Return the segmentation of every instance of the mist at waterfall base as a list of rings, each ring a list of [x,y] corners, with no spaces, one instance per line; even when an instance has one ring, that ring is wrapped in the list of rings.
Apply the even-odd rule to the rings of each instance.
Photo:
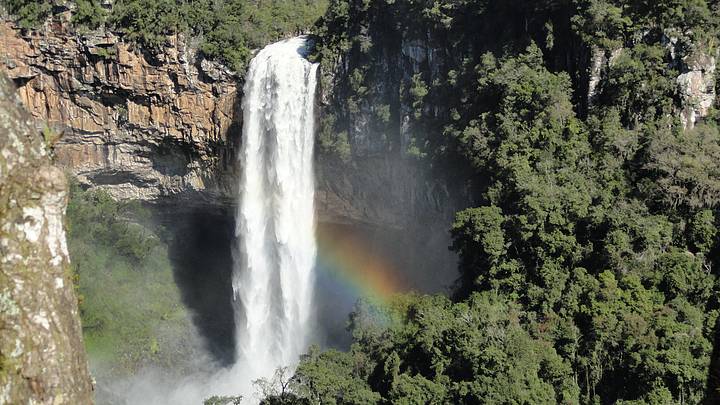
[[[236,217],[236,235],[239,241],[233,280],[237,334],[237,363],[233,366],[240,380],[251,380],[270,376],[277,367],[287,366],[292,368],[306,348],[314,330],[313,304],[314,268],[316,253],[315,237],[313,152],[314,140],[314,103],[317,65],[306,60],[308,41],[301,37],[268,46],[253,58],[248,71],[243,104],[244,120],[241,159],[240,201]],[[241,393],[249,393],[251,386],[241,388]]]
[[[161,369],[146,368],[129,381],[118,381],[109,391],[125,390],[124,402],[130,404],[201,404],[205,398],[215,395],[243,396],[243,403],[258,403],[260,398],[254,394],[253,380],[271,378],[277,368],[288,367],[290,374],[311,341],[317,341],[313,304],[314,270],[316,261],[313,158],[315,89],[317,66],[306,59],[311,43],[306,37],[298,37],[266,46],[251,60],[245,80],[243,100],[243,130],[239,154],[238,205],[234,218],[235,226],[234,243],[232,247],[231,306],[223,310],[233,312],[234,334],[234,361],[226,368],[201,355],[197,362],[198,372],[183,377],[166,373]],[[206,317],[202,315],[194,317],[196,329]],[[192,302],[202,309],[202,299]],[[192,294],[183,293],[185,304]],[[222,291],[207,291],[206,294],[216,294]]]
[[[180,290],[192,299],[186,303],[194,318],[194,326],[176,339],[191,347],[172,367],[146,367],[131,377],[110,382],[98,380],[98,404],[158,404],[201,405],[204,399],[222,392],[239,395],[238,385],[233,381],[232,365],[235,361],[233,338],[227,336],[234,328],[232,317],[222,316],[224,311],[232,311],[232,289],[222,283],[231,284],[232,260],[230,249],[234,243],[234,214],[230,212],[198,211],[182,215],[182,225],[175,229],[177,245],[173,248],[177,266],[184,266],[182,278],[177,280]],[[446,281],[453,278],[455,274],[443,275],[442,265],[449,269],[455,262],[448,262],[443,255],[445,243],[440,243],[430,249],[423,245],[417,245],[400,230],[337,224],[319,223],[316,231],[318,248],[314,305],[317,318],[317,345],[348,349],[351,337],[346,328],[349,314],[359,298],[386,296],[386,292],[396,288],[401,292],[413,290],[425,292],[443,292]],[[375,273],[372,280],[359,280],[367,269]],[[445,281],[437,282],[439,276]]]
[[[157,367],[147,367],[129,379],[116,381],[103,388],[126,404],[199,404],[212,395],[243,395],[247,404],[257,403],[260,397],[251,381],[262,377],[269,378],[277,367],[287,366],[292,369],[309,344],[332,347],[348,348],[350,336],[345,329],[348,315],[359,298],[368,298],[380,303],[395,293],[416,290],[431,292],[442,291],[448,284],[448,266],[445,236],[431,242],[433,249],[417,240],[430,238],[407,235],[407,230],[325,223],[316,224],[313,202],[313,116],[316,66],[306,60],[307,38],[296,38],[268,46],[255,56],[248,71],[243,100],[243,136],[240,154],[239,204],[234,217],[212,218],[199,217],[178,230],[191,242],[176,246],[176,267],[186,269],[176,278],[189,310],[193,313],[194,329],[185,336],[194,353],[186,362],[195,371],[180,373]],[[228,237],[222,223],[236,223],[234,235]],[[232,258],[222,260],[223,250],[232,251]],[[198,269],[212,267],[210,274]],[[223,326],[213,322],[218,319],[225,320]],[[432,249],[443,253],[431,254]]]

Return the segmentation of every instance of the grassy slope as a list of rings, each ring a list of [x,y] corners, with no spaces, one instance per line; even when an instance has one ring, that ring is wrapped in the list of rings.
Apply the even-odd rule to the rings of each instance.
[[[86,346],[97,377],[101,379],[103,374],[128,375],[145,365],[175,367],[191,350],[185,338],[191,330],[190,319],[182,304],[167,253],[167,246],[159,240],[153,229],[143,228],[132,221],[148,216],[139,205],[114,202],[101,192],[87,192],[74,185],[68,211],[69,247],[80,296],[80,305]]]

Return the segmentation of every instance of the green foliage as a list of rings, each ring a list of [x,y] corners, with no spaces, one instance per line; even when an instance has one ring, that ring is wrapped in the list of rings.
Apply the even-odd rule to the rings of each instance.
[[[243,31],[237,28],[243,25],[243,16],[246,6],[243,1],[230,1],[214,5],[208,4],[209,10],[212,10],[211,18],[205,24],[201,24],[202,30],[205,34],[200,48],[204,54],[211,58],[219,58],[229,63],[232,68],[236,70],[240,70],[249,58],[250,51]],[[203,26],[208,23],[207,27]]]
[[[348,73],[331,84],[337,93],[331,112],[332,133],[348,133],[358,122],[387,137],[390,151],[402,134],[412,134],[408,149],[432,166],[456,173],[468,173],[474,207],[458,212],[452,227],[453,248],[459,255],[460,275],[452,303],[438,299],[420,309],[414,304],[384,316],[358,311],[350,318],[355,342],[349,353],[314,353],[303,362],[297,376],[310,364],[317,367],[304,386],[321,380],[331,388],[307,397],[339,403],[354,403],[343,398],[344,386],[327,375],[338,375],[356,391],[370,390],[382,396],[374,403],[491,403],[495,402],[556,403],[700,403],[704,394],[720,297],[718,242],[718,121],[714,114],[691,130],[685,130],[677,117],[684,106],[676,79],[698,52],[714,52],[720,25],[719,3],[700,0],[628,1],[624,0],[524,1],[336,1],[331,2],[319,28],[321,41],[316,54],[324,69]],[[499,357],[468,356],[461,351],[470,343],[481,352],[486,347],[479,336],[498,327],[469,318],[478,330],[453,329],[454,312],[489,294],[498,297],[525,338],[497,351]],[[535,344],[549,348],[544,361],[563,371],[554,379],[527,370],[535,360],[515,364],[511,355]],[[581,59],[592,49],[606,54],[607,61],[590,102],[587,93],[587,67]],[[419,44],[442,54],[430,65],[406,57],[406,44]],[[506,363],[540,379],[501,378]],[[502,395],[464,385],[468,374],[487,387],[501,387]],[[390,116],[366,113],[378,105],[389,105]],[[453,366],[478,364],[477,369],[455,374]],[[395,63],[414,65],[393,77]],[[515,390],[515,381],[524,381],[525,389]],[[489,380],[482,370],[499,372]],[[458,388],[474,394],[463,398]]]
[[[107,17],[107,13],[102,7],[99,0],[76,0],[76,8],[71,19],[73,24],[80,27],[88,29],[96,29],[103,25]]]
[[[348,163],[351,157],[351,148],[349,142],[347,131],[336,132],[335,119],[334,115],[323,115],[318,125],[317,143],[318,143],[320,153],[330,156],[337,156],[341,162]]]
[[[459,253],[462,261],[461,267],[470,270],[463,274],[464,281],[460,284],[464,287],[483,288],[496,290],[505,289],[512,291],[516,289],[513,284],[517,282],[517,274],[508,275],[506,271],[513,271],[512,267],[502,269],[496,267],[507,253],[503,225],[504,218],[500,209],[494,206],[467,209],[458,213],[452,228],[452,234],[454,242],[452,249]],[[482,273],[474,273],[475,269],[483,269]]]
[[[28,29],[36,28],[43,23],[50,14],[52,9],[52,2],[48,0],[2,0],[0,4],[7,9],[8,12],[16,17],[16,20],[21,28]]]
[[[158,48],[165,43],[167,35],[177,32],[180,17],[178,5],[175,0],[157,0],[149,1],[127,0],[118,0],[114,5],[109,20],[110,25],[117,28],[128,40],[138,42],[152,48]]]
[[[43,126],[42,131],[43,138],[45,145],[49,150],[53,149],[55,144],[59,141],[62,136],[62,133],[59,133],[47,126]]]
[[[154,51],[160,51],[167,41],[167,36],[182,33],[201,38],[200,49],[206,57],[221,60],[236,72],[242,72],[250,58],[252,49],[260,47],[286,36],[308,31],[328,6],[326,0],[220,0],[118,0],[113,2],[111,11],[107,12],[98,0],[73,0],[69,5],[74,7],[71,19],[73,25],[83,30],[99,28],[103,26],[120,33],[126,40],[138,43]],[[0,0],[10,13],[14,15],[21,27],[28,29],[35,28],[52,14],[51,1],[23,0]]]
[[[240,405],[242,402],[242,396],[213,396],[208,398],[203,401],[203,405]]]
[[[252,383],[258,388],[262,398],[260,405],[309,405],[309,401],[295,393],[297,389],[295,380],[288,372],[288,368],[280,367],[275,372],[271,379],[263,378],[257,380]]]
[[[306,32],[327,9],[328,0],[260,0],[258,1],[247,1],[247,16],[243,24],[243,31],[247,31],[248,41],[254,47],[262,46],[284,36]]]
[[[689,236],[688,234],[689,243],[697,253],[707,254],[714,246],[718,234],[714,212],[710,210],[704,210],[698,212],[692,219],[689,225]]]
[[[116,201],[108,194],[101,191],[95,192],[82,192],[76,183],[73,187],[73,196],[68,205],[67,214],[70,219],[68,225],[68,232],[72,235],[82,235],[88,238],[113,248],[119,255],[128,259],[133,263],[139,263],[145,260],[159,244],[159,240],[147,229],[139,224],[148,221],[149,212],[145,211],[136,203],[120,203]],[[133,218],[139,222],[132,222]]]
[[[357,404],[380,403],[415,404],[537,403],[572,403],[577,387],[573,381],[571,368],[555,352],[550,343],[531,337],[521,326],[519,308],[494,294],[485,293],[472,295],[466,302],[454,304],[444,297],[405,297],[399,305],[382,308],[361,305],[353,316],[365,321],[352,323],[355,343],[349,353],[330,351],[319,353],[315,348],[303,358],[295,376],[297,382],[296,391],[313,404]],[[387,319],[399,320],[388,324]]]
[[[386,104],[382,105],[376,106],[375,111],[377,116],[382,122],[387,123],[389,122],[391,116],[390,107],[389,105]]]
[[[67,211],[68,244],[80,300],[80,311],[86,345],[92,364],[100,366],[100,370],[110,376],[127,375],[148,364],[178,367],[183,351],[185,333],[190,328],[189,317],[181,303],[179,293],[173,279],[172,268],[167,256],[167,248],[154,233],[160,230],[147,227],[152,223],[149,212],[136,203],[119,203],[102,191],[84,191],[72,180],[70,200]],[[97,378],[107,378],[104,374]]]
[[[237,0],[198,0],[190,2],[182,0],[118,0],[114,6],[110,19],[113,26],[125,33],[127,38],[141,43],[152,48],[157,48],[164,44],[167,35],[183,32],[201,36],[200,50],[208,57],[221,60],[237,71],[242,71],[249,60],[252,48],[261,47],[284,36],[306,31],[323,12],[326,5],[325,1],[292,0],[265,0],[259,1]]]
[[[483,198],[489,205],[460,212],[453,227],[454,248],[460,255],[460,296],[476,290],[496,290],[521,303],[527,312],[526,328],[548,339],[573,368],[581,389],[582,402],[641,399],[671,397],[697,404],[702,398],[711,348],[710,322],[716,315],[717,278],[703,253],[715,249],[717,242],[713,213],[707,209],[715,207],[713,180],[716,131],[712,125],[681,133],[661,116],[644,114],[654,108],[648,102],[641,115],[623,125],[615,107],[590,118],[590,122],[603,124],[589,129],[573,115],[568,84],[561,76],[544,70],[536,47],[527,53],[497,64],[487,62],[480,74],[478,93],[492,98],[494,107],[469,122],[470,127],[453,131],[464,146],[469,160],[484,179]],[[645,149],[627,142],[637,135]],[[616,381],[633,381],[633,386],[622,386]],[[642,122],[642,130],[631,130]]]
[[[367,380],[370,376],[370,370],[364,367],[365,356],[361,354],[353,354],[331,350],[321,353],[317,347],[313,347],[303,359],[296,373],[295,379],[298,383],[297,391],[303,396],[309,399],[311,404],[327,403],[346,404],[367,404],[378,403],[382,397],[374,391],[367,385]]]
[[[104,59],[113,59],[117,56],[116,49],[113,47],[97,47],[95,52],[97,56],[99,56]],[[119,116],[122,117],[122,115]]]
[[[714,34],[718,26],[717,15],[713,15],[713,7],[718,7],[715,2],[703,0],[669,0],[657,1],[643,0],[639,1],[631,0],[575,0],[577,13],[572,19],[576,29],[581,33],[584,40],[607,49],[612,49],[633,39],[635,33],[643,30],[648,33],[671,29],[680,36],[689,36],[695,40],[709,34]]]
[[[643,184],[648,197],[664,207],[672,209],[691,210],[706,208],[715,208],[720,201],[720,134],[716,125],[701,125],[690,131],[682,132],[658,125],[648,128],[646,137],[648,145],[643,160],[647,178]]]
[[[414,114],[415,118],[420,118],[422,114],[423,100],[427,95],[429,91],[427,86],[423,81],[420,74],[415,74],[412,78],[411,86],[409,90],[412,102],[412,106],[414,110]]]
[[[666,54],[666,49],[659,44],[655,45],[647,45],[641,44],[629,50],[623,50],[613,63],[610,68],[599,92],[597,103],[605,105],[611,105],[622,112],[622,120],[625,125],[633,128],[642,123],[666,116],[673,112],[676,83],[674,81],[678,73],[668,68],[665,62]]]

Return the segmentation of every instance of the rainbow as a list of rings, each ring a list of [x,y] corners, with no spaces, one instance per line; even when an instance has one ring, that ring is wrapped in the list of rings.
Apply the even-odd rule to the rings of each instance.
[[[317,262],[317,270],[331,280],[332,286],[348,297],[366,298],[375,304],[384,306],[396,295],[410,290],[405,281],[400,278],[394,266],[373,252],[367,241],[331,227],[325,226],[319,226],[316,232],[318,249]]]

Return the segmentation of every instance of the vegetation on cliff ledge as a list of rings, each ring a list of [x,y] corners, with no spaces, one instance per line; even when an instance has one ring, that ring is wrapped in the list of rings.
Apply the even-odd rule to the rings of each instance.
[[[1,4],[14,16],[21,27],[27,29],[36,28],[55,12],[71,9],[71,20],[74,26],[81,30],[105,28],[118,33],[126,40],[136,42],[152,50],[161,51],[169,35],[182,33],[199,38],[200,49],[207,58],[223,60],[232,70],[242,72],[249,59],[251,51],[283,37],[307,31],[325,10],[327,0],[222,0],[116,0],[109,9],[104,8],[100,0],[73,0],[58,8],[53,8],[51,1],[21,0],[0,0]]]

